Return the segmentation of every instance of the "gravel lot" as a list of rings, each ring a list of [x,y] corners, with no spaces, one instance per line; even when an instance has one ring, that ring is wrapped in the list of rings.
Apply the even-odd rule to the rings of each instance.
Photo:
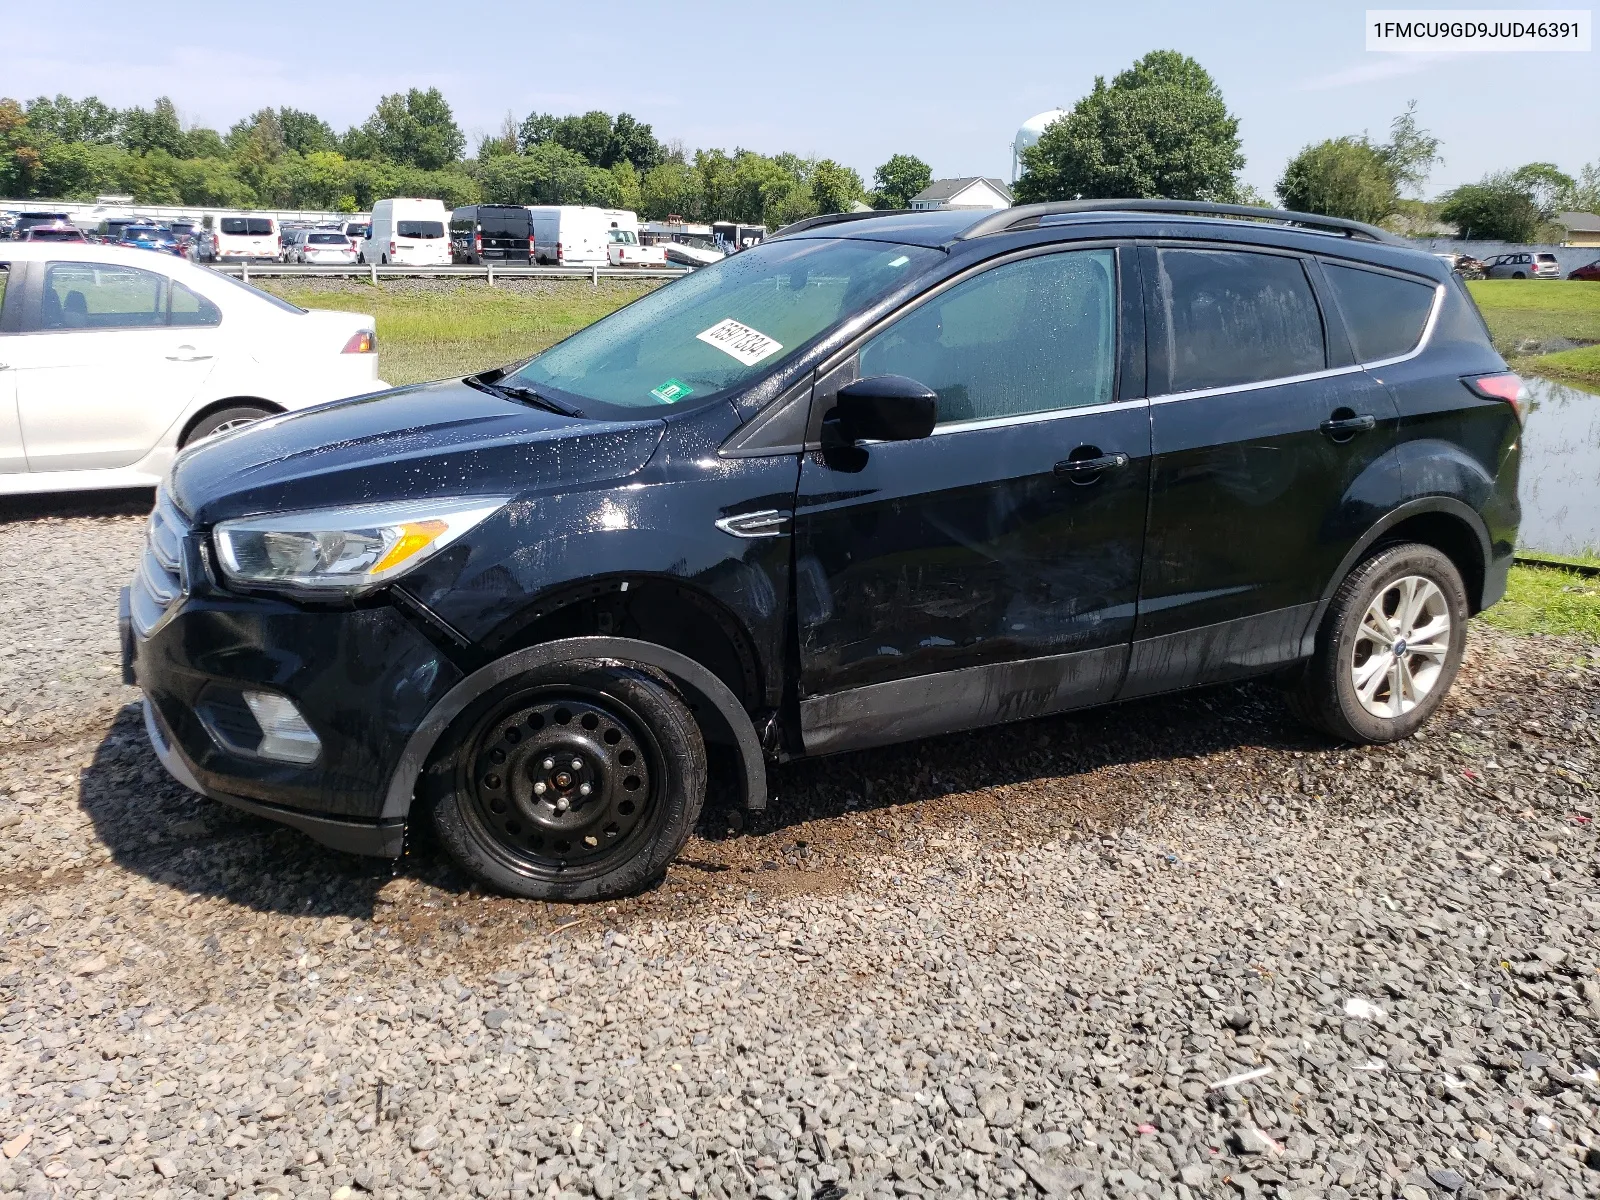
[[[865,1195],[1506,1198],[1600,1193],[1600,855],[1594,823],[1600,761],[1600,648],[1475,630],[1469,662],[1447,710],[1410,744],[1366,752],[1328,745],[1291,726],[1265,687],[1222,689],[778,770],[775,807],[736,835],[732,814],[713,812],[660,889],[614,907],[544,906],[478,895],[426,844],[393,872],[187,795],[161,773],[115,671],[114,597],[143,537],[138,497],[46,520],[14,505],[0,516],[0,629],[0,1192],[10,1195],[759,1196],[779,1200]]]

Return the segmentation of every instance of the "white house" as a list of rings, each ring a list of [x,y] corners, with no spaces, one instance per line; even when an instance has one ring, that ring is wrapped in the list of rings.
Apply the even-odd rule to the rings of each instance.
[[[911,199],[910,206],[913,210],[962,208],[993,210],[1010,207],[1013,201],[1011,191],[1000,179],[980,177],[964,177],[936,180]]]

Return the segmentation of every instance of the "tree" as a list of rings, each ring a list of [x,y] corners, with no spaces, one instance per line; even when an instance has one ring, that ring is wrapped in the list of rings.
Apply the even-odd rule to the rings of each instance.
[[[651,220],[662,220],[674,216],[696,221],[705,213],[704,194],[700,174],[680,158],[665,161],[645,172],[641,184],[640,214]]]
[[[1582,167],[1573,187],[1559,198],[1559,208],[1564,211],[1600,212],[1600,159],[1592,164],[1587,164]]]
[[[1515,180],[1514,173],[1500,172],[1485,177],[1480,183],[1461,186],[1444,195],[1439,218],[1456,226],[1463,239],[1526,242],[1532,239],[1539,223],[1539,210],[1532,194]]]
[[[26,109],[28,125],[35,135],[52,137],[60,141],[90,144],[110,144],[116,140],[122,115],[92,95],[79,102],[63,94],[57,94],[53,99],[41,96],[29,102]]]
[[[613,167],[622,162],[630,163],[641,172],[647,172],[665,159],[665,151],[654,135],[650,125],[639,122],[630,114],[623,112],[615,116],[606,153],[606,160],[599,165]]]
[[[157,149],[179,158],[186,152],[186,141],[175,105],[170,98],[164,96],[157,99],[152,110],[137,108],[129,109],[122,114],[119,139],[124,148],[136,154],[145,154]]]
[[[816,164],[811,174],[810,187],[814,207],[818,213],[838,213],[850,211],[854,205],[861,201],[865,193],[865,189],[858,173],[852,169],[844,167],[831,160],[823,159]]]
[[[553,141],[535,143],[525,154],[492,158],[482,165],[480,182],[485,200],[497,203],[524,204],[580,204],[609,202],[613,185],[610,174],[594,167],[579,154]]]
[[[269,106],[235,123],[230,129],[226,139],[227,146],[234,155],[249,155],[257,159],[270,162],[277,160],[288,147],[278,112]]]
[[[459,159],[465,147],[465,139],[439,89],[431,88],[426,91],[413,88],[404,94],[396,93],[383,97],[372,115],[362,127],[362,133],[377,156],[397,164],[435,171]]]
[[[518,150],[518,126],[509,109],[504,116],[500,130],[496,134],[483,136],[480,141],[477,151],[476,158],[481,162],[490,158],[516,154]]]
[[[1375,223],[1394,213],[1398,198],[1393,170],[1380,151],[1362,138],[1340,137],[1306,147],[1288,164],[1276,187],[1284,206],[1288,209]]]
[[[311,113],[288,107],[278,109],[277,117],[283,142],[286,147],[302,155],[335,150],[337,139],[330,125]]]
[[[1408,103],[1406,110],[1391,122],[1390,142],[1376,148],[1391,175],[1397,192],[1420,189],[1425,182],[1434,164],[1444,162],[1437,152],[1441,142],[1429,132],[1418,127],[1416,116],[1417,101],[1413,100]]]
[[[911,199],[927,187],[932,179],[930,166],[912,155],[896,154],[875,170],[873,206],[882,209],[901,209],[909,207]]]
[[[1549,220],[1559,211],[1565,198],[1575,190],[1577,180],[1561,171],[1553,163],[1540,162],[1523,165],[1510,174],[1512,184],[1526,192],[1531,198],[1541,220]]]
[[[1020,202],[1076,198],[1149,197],[1227,201],[1236,196],[1236,175],[1243,165],[1236,117],[1230,114],[1214,81],[1197,61],[1173,51],[1154,51],[1106,84],[1101,76],[1067,116],[1049,125],[1036,144],[1022,152],[1023,173],[1014,190]]]

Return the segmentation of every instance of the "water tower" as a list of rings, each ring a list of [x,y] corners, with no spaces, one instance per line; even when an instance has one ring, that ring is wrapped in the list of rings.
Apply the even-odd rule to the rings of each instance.
[[[1053,122],[1067,115],[1066,110],[1055,108],[1038,114],[1026,120],[1018,130],[1013,141],[1011,183],[1015,183],[1020,173],[1022,152],[1037,143],[1044,130]]]

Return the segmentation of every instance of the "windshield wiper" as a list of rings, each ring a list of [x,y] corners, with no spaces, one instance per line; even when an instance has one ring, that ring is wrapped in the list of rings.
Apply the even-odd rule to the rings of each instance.
[[[471,382],[475,382],[496,392],[560,415],[578,418],[585,417],[583,411],[573,406],[541,394],[531,387],[524,385],[512,385],[489,380],[479,377]]]

